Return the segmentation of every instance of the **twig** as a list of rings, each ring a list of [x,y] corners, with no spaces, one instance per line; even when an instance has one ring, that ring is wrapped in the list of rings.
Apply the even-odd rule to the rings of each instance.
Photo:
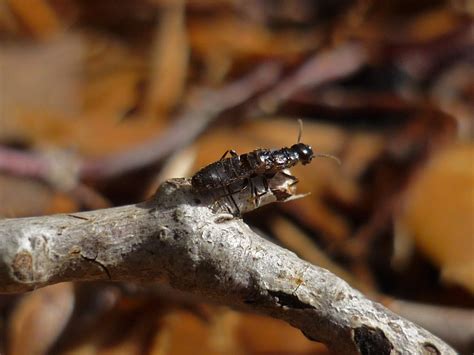
[[[342,280],[326,270],[303,261],[293,253],[258,236],[241,220],[213,213],[200,198],[194,194],[187,179],[169,180],[161,186],[153,200],[141,204],[74,214],[18,219],[0,220],[0,292],[19,292],[59,282],[107,279],[152,282],[165,279],[175,288],[200,295],[209,300],[239,308],[262,313],[285,320],[302,331],[308,338],[326,343],[335,352],[341,354],[384,354],[395,353],[418,354],[426,353],[455,354],[454,350],[424,329],[396,315],[379,304],[369,300]],[[245,202],[245,191],[236,194]]]
[[[273,61],[261,65],[247,76],[228,85],[218,90],[200,90],[195,94],[196,98],[184,111],[174,118],[174,123],[169,129],[158,136],[128,151],[96,160],[84,160],[79,169],[79,177],[91,180],[105,179],[156,163],[176,150],[180,149],[201,134],[211,121],[224,111],[240,105],[257,94],[275,84],[280,77],[281,66]],[[326,52],[320,53],[303,64],[300,68],[258,99],[259,107],[252,106],[250,115],[255,115],[262,109],[267,112],[276,109],[281,103],[300,90],[311,86],[315,86],[348,75],[356,70],[365,63],[367,55],[361,44],[350,43]],[[28,156],[22,153],[30,161],[22,166],[29,166],[27,173],[33,175],[38,173],[31,170],[36,167],[43,174],[47,173],[42,161],[37,159],[34,155]],[[18,153],[13,150],[5,149],[0,154],[0,169],[14,172],[17,168],[9,163],[6,158],[2,156],[6,151],[9,155]]]
[[[261,65],[254,71],[247,76],[232,83],[219,90],[198,90],[195,94],[195,101],[188,106],[186,110],[176,117],[173,124],[169,129],[158,136],[128,151],[96,160],[84,160],[80,163],[70,155],[70,161],[62,160],[65,165],[75,165],[73,170],[64,167],[61,173],[76,174],[68,177],[76,181],[80,179],[95,180],[108,178],[156,163],[173,152],[182,148],[191,142],[202,133],[209,123],[225,110],[238,106],[259,92],[275,83],[278,79],[281,71],[280,65],[275,62],[270,62]],[[0,171],[5,171],[11,174],[41,179],[50,182],[51,178],[58,182],[57,175],[52,173],[53,166],[47,156],[43,154],[24,152],[10,148],[0,146]]]
[[[12,148],[4,147],[0,146],[0,171],[10,173],[19,176],[31,177],[43,179],[46,179],[48,167],[44,158],[38,154],[20,151]]]
[[[474,23],[472,20],[462,21],[454,30],[424,43],[407,41],[404,43],[388,43],[383,50],[386,56],[392,60],[395,58],[395,61],[400,67],[419,80],[424,80],[435,77],[442,68],[459,59],[472,57],[474,45]]]
[[[315,87],[325,83],[339,79],[353,73],[359,69],[366,63],[368,55],[366,50],[361,43],[346,43],[330,50],[319,52],[309,59],[294,72],[290,74],[269,91],[261,96],[258,101],[259,105],[258,109],[252,108],[255,111],[261,110],[267,113],[276,111],[280,105],[292,96],[301,90]],[[252,116],[256,115],[260,112],[250,112]]]
[[[54,188],[68,193],[88,209],[94,209],[110,207],[110,203],[105,197],[101,195],[93,189],[78,181],[77,182],[78,164],[79,164],[73,155],[61,151],[31,152],[25,152],[5,147],[0,147],[0,170],[16,176],[27,177],[42,180]]]
[[[195,102],[187,107],[184,112],[175,117],[173,125],[166,131],[149,141],[126,152],[94,161],[85,161],[81,169],[81,176],[93,180],[110,177],[129,172],[135,169],[150,165],[159,161],[174,151],[183,148],[201,134],[211,121],[224,111],[232,108],[241,104],[259,92],[275,83],[278,79],[281,71],[280,65],[274,62],[270,62],[261,65],[249,75],[218,90],[201,90],[194,96],[199,96]]]

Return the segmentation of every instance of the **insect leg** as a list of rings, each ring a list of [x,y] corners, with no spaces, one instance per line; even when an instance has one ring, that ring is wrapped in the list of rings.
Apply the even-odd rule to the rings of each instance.
[[[280,173],[291,180],[292,180],[291,184],[289,185],[290,187],[293,186],[299,182],[298,178],[294,176],[283,171],[280,172]]]
[[[224,197],[227,195],[235,207],[237,212],[237,215],[240,215],[241,213],[240,209],[237,204],[234,198],[233,197],[228,185],[227,185],[224,183],[225,179],[223,179],[223,178],[220,171],[217,168],[217,174],[221,183],[221,188],[225,191],[226,195],[222,196]],[[233,154],[237,155],[234,150],[230,150],[226,152],[221,160],[230,152],[232,156]]]
[[[233,157],[239,156],[238,155],[235,150],[230,149],[232,150],[227,150],[220,159],[221,160],[222,160],[229,154]]]
[[[269,189],[269,185],[268,180],[266,176],[263,176],[263,185],[265,190],[265,194]]]
[[[233,195],[229,190],[227,186],[225,189],[228,193],[228,196],[229,198],[232,202],[236,209],[238,215],[242,214],[241,213],[240,209],[237,204],[234,198],[233,199]]]
[[[237,189],[236,187],[232,185],[224,187],[225,190],[227,194],[226,197],[230,199],[235,207],[238,213],[239,216],[241,212],[233,196],[234,194],[239,193],[250,187],[250,179],[246,178],[247,179],[243,179],[242,185],[240,185]]]
[[[260,198],[265,192],[263,194],[259,194],[257,186],[252,183],[253,187],[253,193],[255,197],[255,204],[256,208],[258,208],[260,203]]]
[[[222,196],[218,194],[216,196],[215,192],[211,192],[212,195],[214,199],[213,206],[213,210],[219,209],[220,210],[224,208],[227,212],[227,213],[232,214],[232,210],[228,203],[223,203],[221,199],[222,199]],[[224,195],[224,197],[227,197],[227,195]]]
[[[268,181],[266,177],[262,176],[263,191],[259,192],[258,187],[250,178],[249,181],[249,187],[250,187],[255,200],[255,205],[258,209],[260,202],[260,198],[265,195],[268,191],[269,186],[268,185]]]

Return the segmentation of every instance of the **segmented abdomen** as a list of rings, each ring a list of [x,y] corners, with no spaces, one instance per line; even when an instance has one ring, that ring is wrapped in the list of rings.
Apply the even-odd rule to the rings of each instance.
[[[214,189],[224,187],[229,185],[239,180],[245,179],[247,176],[247,170],[243,167],[239,157],[230,157],[232,158],[223,159],[207,166],[198,171],[192,178],[192,186],[199,190]]]
[[[292,166],[297,162],[297,158],[292,155],[287,147],[282,149],[273,151],[265,149],[259,149],[242,155],[220,160],[203,168],[192,177],[192,183],[193,187],[199,190],[207,190],[225,187],[240,181],[244,182],[244,180],[260,175],[272,175],[285,168]]]

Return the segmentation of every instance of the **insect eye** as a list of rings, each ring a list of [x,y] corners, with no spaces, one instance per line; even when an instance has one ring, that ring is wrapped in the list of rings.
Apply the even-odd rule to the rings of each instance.
[[[313,152],[312,148],[308,146],[302,146],[300,147],[300,151],[299,153],[303,163],[309,163],[312,159],[314,155]]]

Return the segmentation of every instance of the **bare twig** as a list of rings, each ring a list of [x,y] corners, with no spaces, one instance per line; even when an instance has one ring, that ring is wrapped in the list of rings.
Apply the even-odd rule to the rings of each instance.
[[[19,176],[31,177],[43,179],[46,179],[48,167],[44,158],[38,154],[20,151],[12,148],[4,147],[0,146],[0,171],[10,173]]]
[[[247,76],[218,90],[200,90],[196,95],[197,99],[187,107],[185,111],[175,117],[173,125],[167,131],[162,133],[157,137],[131,150],[95,161],[85,161],[81,169],[81,176],[90,179],[106,178],[131,171],[157,162],[174,151],[188,144],[201,134],[211,121],[224,111],[239,105],[264,89],[275,83],[280,74],[280,65],[274,62],[263,64]]]
[[[0,170],[11,174],[17,176],[27,177],[42,180],[54,188],[68,193],[88,209],[94,209],[110,207],[110,203],[105,197],[101,195],[93,189],[78,181],[77,180],[79,164],[73,155],[61,151],[31,152],[25,152],[6,147],[0,147]]]
[[[217,90],[207,90],[201,89],[196,91],[194,101],[188,105],[185,111],[175,117],[173,125],[167,130],[156,137],[128,151],[95,160],[85,160],[77,162],[71,157],[71,164],[78,163],[75,179],[85,178],[89,180],[96,180],[104,178],[108,178],[156,163],[173,152],[184,147],[201,134],[211,121],[224,111],[232,108],[241,104],[259,92],[275,83],[279,77],[281,69],[280,65],[275,62],[268,62],[260,66],[245,77]],[[52,167],[44,155],[19,151],[14,149],[0,146],[0,171],[5,171],[17,175],[37,178],[49,181]]]
[[[336,48],[318,53],[309,59],[294,72],[289,75],[269,91],[263,94],[258,100],[259,106],[256,111],[261,110],[267,113],[276,111],[279,106],[293,95],[304,89],[313,88],[322,84],[342,78],[358,70],[366,63],[368,55],[366,50],[361,43],[346,43]],[[258,114],[258,112],[251,112],[252,116]]]
[[[301,260],[293,253],[257,236],[242,220],[214,214],[207,206],[208,202],[195,195],[187,179],[169,180],[161,186],[153,200],[141,204],[74,214],[20,219],[0,220],[0,292],[19,292],[59,282],[104,279],[150,282],[166,280],[175,288],[200,295],[209,300],[240,308],[263,313],[285,320],[302,331],[308,338],[326,343],[334,352],[348,354],[373,353],[381,354],[398,353],[421,354],[425,353],[454,354],[452,349],[430,333],[391,312],[379,304],[371,301],[330,272]],[[247,192],[236,193],[241,201],[245,201]]]
[[[174,151],[180,149],[201,134],[211,121],[224,111],[240,105],[257,94],[275,84],[280,77],[281,66],[273,61],[263,64],[246,76],[220,89],[212,90],[205,90],[201,89],[196,92],[194,102],[188,105],[185,110],[175,117],[173,125],[165,132],[161,132],[160,135],[128,151],[95,160],[84,160],[79,167],[79,178],[94,180],[102,179],[126,173],[139,168],[151,165],[166,157]],[[356,70],[365,63],[367,55],[361,44],[350,43],[326,52],[320,53],[303,64],[300,68],[258,99],[259,107],[252,106],[252,116],[262,109],[267,112],[276,109],[281,103],[300,90],[311,86],[315,86],[348,75]],[[48,168],[40,156],[32,155],[6,148],[0,148],[0,170],[41,178],[48,174]]]

